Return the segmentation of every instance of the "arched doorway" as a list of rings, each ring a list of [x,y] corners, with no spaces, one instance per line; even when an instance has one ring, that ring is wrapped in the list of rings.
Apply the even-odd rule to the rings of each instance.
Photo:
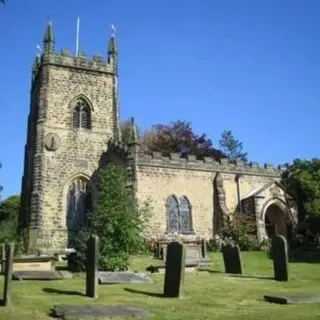
[[[268,237],[269,238],[271,238],[276,235],[281,235],[287,238],[288,236],[288,215],[285,209],[281,206],[276,203],[272,203],[266,208],[264,216],[265,230]]]

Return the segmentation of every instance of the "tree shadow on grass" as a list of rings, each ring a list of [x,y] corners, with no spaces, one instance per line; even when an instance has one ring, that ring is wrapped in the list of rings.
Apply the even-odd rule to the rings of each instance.
[[[43,288],[42,291],[46,293],[56,294],[63,295],[70,295],[81,296],[85,296],[84,294],[78,291],[63,290],[52,288]]]
[[[161,293],[156,293],[143,291],[129,288],[124,288],[125,291],[132,293],[144,295],[153,297],[164,298],[164,295]]]
[[[256,276],[244,275],[230,274],[227,276],[237,278],[252,279],[269,280],[274,280],[274,278],[273,277],[265,276]]]
[[[316,249],[310,250],[305,249],[305,251],[301,250],[298,250],[290,252],[289,257],[289,262],[300,263],[307,263],[311,264],[313,263],[317,264],[320,263],[320,249]]]

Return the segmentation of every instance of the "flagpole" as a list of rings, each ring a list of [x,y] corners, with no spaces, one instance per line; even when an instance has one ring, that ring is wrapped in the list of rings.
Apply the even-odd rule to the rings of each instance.
[[[80,19],[78,16],[77,21],[77,25],[76,40],[76,57],[78,57],[79,51],[79,35],[80,23]]]

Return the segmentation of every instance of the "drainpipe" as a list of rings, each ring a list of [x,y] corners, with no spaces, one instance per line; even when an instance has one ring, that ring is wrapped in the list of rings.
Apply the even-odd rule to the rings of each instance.
[[[237,186],[237,195],[239,210],[241,216],[243,213],[243,209],[241,200],[240,187],[240,179],[242,176],[242,174],[238,173],[237,173],[235,177],[235,181]]]

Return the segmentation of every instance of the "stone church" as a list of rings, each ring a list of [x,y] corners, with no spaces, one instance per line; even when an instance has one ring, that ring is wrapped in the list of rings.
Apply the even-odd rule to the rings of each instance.
[[[114,34],[110,38],[107,49],[107,59],[95,54],[91,60],[84,53],[80,53],[74,58],[67,49],[58,53],[55,49],[55,38],[52,25],[50,22],[45,30],[42,55],[36,57],[33,65],[30,96],[30,107],[22,184],[22,207],[20,215],[20,227],[28,231],[29,251],[56,252],[64,249],[70,245],[73,233],[83,221],[86,212],[93,210],[96,197],[96,190],[93,177],[97,169],[109,160],[120,161],[127,166],[128,178],[139,201],[150,201],[153,208],[152,215],[146,235],[153,238],[164,238],[173,233],[177,233],[186,238],[202,237],[211,238],[218,231],[221,220],[225,217],[232,217],[235,213],[256,217],[257,237],[261,240],[277,232],[287,237],[288,226],[296,222],[296,210],[293,200],[286,194],[279,181],[282,168],[277,168],[268,164],[261,166],[255,163],[245,164],[241,162],[231,163],[224,158],[219,163],[210,158],[199,161],[192,154],[186,158],[180,158],[179,154],[172,154],[167,158],[156,152],[149,156],[140,151],[134,121],[132,121],[130,142],[125,146],[121,141],[118,87],[118,51]]]

